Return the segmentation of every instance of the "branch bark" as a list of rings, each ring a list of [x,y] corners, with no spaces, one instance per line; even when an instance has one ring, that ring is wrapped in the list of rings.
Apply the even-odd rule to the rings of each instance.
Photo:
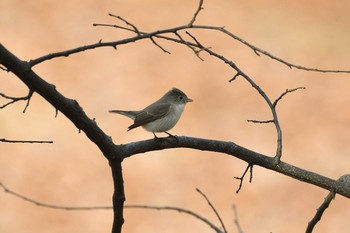
[[[120,232],[124,221],[123,216],[123,207],[125,199],[122,171],[122,163],[123,159],[138,154],[158,150],[173,148],[187,148],[224,153],[243,160],[252,165],[257,165],[291,177],[301,181],[315,185],[346,197],[350,199],[350,188],[343,183],[320,175],[297,167],[281,161],[277,164],[273,156],[268,156],[255,152],[231,142],[188,137],[183,136],[147,140],[121,145],[115,145],[112,141],[111,137],[105,134],[103,130],[98,126],[96,122],[87,116],[77,101],[66,97],[56,90],[55,86],[47,82],[37,75],[30,67],[29,63],[18,58],[0,44],[0,63],[9,71],[13,73],[28,86],[29,90],[36,92],[49,102],[55,109],[63,113],[79,130],[83,131],[90,140],[99,147],[102,153],[108,160],[111,167],[114,184],[113,207],[114,212],[113,233]]]
[[[115,47],[117,43],[100,43],[89,46],[89,48],[83,47],[58,54],[54,56],[46,56],[29,62],[20,60],[0,43],[0,64],[8,71],[12,72],[22,81],[27,85],[30,92],[36,92],[49,102],[56,110],[62,112],[79,130],[83,131],[90,140],[99,147],[102,153],[107,159],[111,167],[114,184],[113,206],[114,214],[113,232],[121,232],[122,225],[124,221],[123,216],[123,207],[125,199],[122,171],[122,163],[123,159],[136,154],[157,150],[181,147],[223,153],[236,157],[252,165],[257,165],[317,186],[350,198],[350,188],[337,181],[297,167],[281,161],[277,163],[273,156],[267,156],[250,150],[240,146],[232,142],[186,137],[175,137],[163,138],[159,140],[149,140],[134,142],[124,145],[115,145],[112,141],[111,137],[105,134],[95,121],[87,116],[77,101],[67,98],[57,91],[54,85],[47,82],[35,73],[31,68],[34,65],[46,60],[62,55],[67,55],[88,49],[105,46],[111,46]],[[235,65],[207,48],[203,47],[202,49],[224,61],[240,72],[240,70]],[[143,34],[140,36],[123,40],[120,44],[147,38],[152,34]],[[175,30],[165,30],[161,33],[170,32],[177,32],[185,27],[179,27]],[[199,44],[191,43],[191,46],[202,47]],[[156,36],[159,31],[151,35]],[[239,75],[245,75],[241,71]],[[283,143],[277,143],[281,146]],[[278,151],[282,151],[280,147]]]
[[[138,154],[153,151],[174,148],[188,148],[205,151],[209,151],[223,153],[240,159],[252,165],[257,165],[263,167],[307,183],[312,184],[330,191],[332,191],[350,199],[350,188],[342,182],[314,173],[281,161],[277,165],[275,162],[274,157],[267,156],[248,149],[231,142],[222,141],[180,136],[176,136],[176,138],[171,137],[163,138],[156,140],[153,139],[129,143],[121,146],[124,156],[127,157]]]
[[[289,67],[307,71],[341,73],[350,73],[350,70],[327,70],[304,67],[283,60],[251,44],[222,27],[199,25],[195,24],[198,14],[203,8],[203,0],[199,0],[198,7],[189,23],[181,26],[147,33],[139,30],[136,26],[119,16],[111,15],[124,23],[129,27],[103,24],[94,24],[94,26],[107,26],[128,31],[137,34],[133,37],[117,41],[105,42],[100,41],[96,43],[60,52],[50,54],[28,61],[21,60],[9,51],[0,43],[0,70],[12,72],[29,88],[29,95],[22,97],[11,97],[0,93],[3,98],[11,100],[0,108],[2,108],[21,100],[28,100],[24,112],[28,106],[30,98],[35,91],[53,106],[56,110],[61,112],[98,147],[110,165],[114,184],[113,205],[114,217],[112,233],[120,233],[124,222],[123,213],[125,198],[122,164],[123,159],[142,153],[173,148],[187,148],[224,153],[242,160],[248,163],[247,169],[257,165],[293,178],[328,190],[333,194],[337,193],[350,199],[350,187],[342,182],[314,173],[281,161],[282,149],[282,133],[277,116],[276,109],[277,102],[286,94],[301,88],[287,90],[273,103],[260,87],[233,62],[208,47],[201,44],[188,30],[208,30],[223,33],[230,38],[243,44],[248,47],[257,55],[263,55]],[[39,63],[58,57],[67,56],[88,50],[107,46],[115,48],[120,45],[145,39],[149,39],[164,52],[170,53],[156,41],[161,40],[167,40],[188,46],[202,60],[198,53],[203,51],[231,66],[236,72],[231,81],[240,76],[246,79],[258,92],[264,99],[271,111],[273,119],[265,121],[251,120],[256,123],[274,123],[277,131],[277,147],[276,154],[268,156],[255,152],[231,142],[181,136],[176,138],[172,137],[140,141],[121,145],[114,144],[111,138],[99,127],[95,121],[87,116],[77,101],[66,97],[59,92],[54,85],[47,82],[35,73],[31,68]],[[46,143],[46,141],[19,141],[0,139],[4,142],[15,142]],[[185,30],[190,39],[186,41],[180,32]],[[243,181],[244,173],[241,180],[240,188]],[[31,200],[24,197],[18,196],[24,199]]]
[[[57,110],[63,113],[79,130],[83,131],[90,140],[99,147],[100,150],[109,161],[112,168],[112,175],[115,186],[113,198],[114,210],[114,214],[113,233],[121,232],[121,228],[124,221],[123,218],[123,207],[125,199],[121,166],[122,161],[121,150],[112,141],[111,137],[105,134],[98,126],[96,122],[87,116],[77,101],[67,98],[57,91],[55,86],[45,81],[32,70],[31,69],[28,62],[22,61],[0,44],[0,64],[7,68],[7,70],[13,73],[23,82],[24,82],[31,91],[36,92],[46,100]]]

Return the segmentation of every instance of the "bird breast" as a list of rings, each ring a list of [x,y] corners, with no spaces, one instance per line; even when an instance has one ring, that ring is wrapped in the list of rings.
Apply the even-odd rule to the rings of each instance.
[[[171,106],[167,114],[162,117],[161,118],[143,125],[143,129],[144,127],[147,131],[156,132],[164,132],[169,130],[175,126],[179,119],[184,109],[185,105],[185,103],[181,104],[171,105]]]

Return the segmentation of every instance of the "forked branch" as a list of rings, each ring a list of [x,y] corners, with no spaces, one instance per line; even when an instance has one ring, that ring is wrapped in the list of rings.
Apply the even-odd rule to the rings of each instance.
[[[29,105],[30,101],[31,98],[34,92],[35,91],[29,90],[29,92],[27,96],[21,97],[13,97],[6,95],[2,93],[0,93],[0,96],[6,99],[7,99],[11,100],[5,104],[1,106],[0,105],[0,109],[4,108],[19,101],[26,101],[26,104],[23,111],[24,114]]]

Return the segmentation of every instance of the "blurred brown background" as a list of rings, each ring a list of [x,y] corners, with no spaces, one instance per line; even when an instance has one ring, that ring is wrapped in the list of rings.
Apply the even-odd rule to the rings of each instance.
[[[266,104],[242,77],[228,84],[235,72],[222,62],[202,53],[203,63],[186,47],[163,41],[157,41],[173,54],[165,54],[148,40],[117,47],[117,51],[111,48],[99,48],[65,58],[51,60],[34,67],[35,71],[67,97],[76,99],[91,118],[95,118],[100,127],[118,144],[152,138],[151,134],[139,128],[126,133],[130,120],[121,116],[108,114],[109,109],[138,109],[154,101],[172,87],[178,87],[196,101],[189,104],[177,126],[172,130],[173,134],[231,141],[261,153],[275,155],[276,135],[273,125],[256,125],[248,123],[246,119],[269,119],[271,115]],[[213,221],[218,222],[206,202],[194,189],[199,188],[208,196],[219,212],[230,232],[237,232],[233,220],[232,204],[237,206],[241,226],[245,232],[304,232],[307,224],[328,192],[319,188],[255,166],[253,183],[245,182],[240,194],[235,193],[239,183],[234,177],[242,174],[246,166],[243,162],[227,155],[184,149],[174,149],[133,156],[123,163],[127,204],[169,205],[190,209]],[[60,205],[79,206],[110,205],[113,190],[110,170],[107,162],[97,148],[60,113],[55,119],[55,109],[35,94],[26,113],[22,114],[25,103],[17,103],[0,111],[0,139],[53,140],[55,144],[0,144],[0,181],[15,191],[42,202]],[[305,85],[306,89],[284,97],[277,108],[284,137],[282,160],[335,179],[349,172],[350,134],[349,95],[350,75],[308,72],[289,68],[263,56],[258,57],[247,47],[216,32],[192,30],[193,34],[205,45],[231,59],[263,88],[272,100],[276,98],[286,89]],[[144,1],[80,0],[64,2],[48,0],[33,1],[1,0],[0,5],[0,42],[21,59],[28,60],[53,52],[61,51],[92,43],[122,39],[133,34],[111,28],[93,27],[93,23],[121,23],[107,15],[111,13],[123,16],[144,31],[150,31],[188,24],[199,1],[174,0],[170,1]],[[250,1],[206,0],[196,23],[225,27],[235,34],[285,60],[305,66],[327,69],[350,69],[350,38],[350,1]],[[69,211],[41,208],[0,191],[0,233],[25,232],[111,232],[112,210],[86,211]],[[124,232],[214,232],[203,223],[184,214],[161,211],[125,209]],[[350,201],[338,195],[316,228],[316,232],[349,232]],[[0,72],[0,92],[8,95],[23,96],[27,94],[25,86],[11,74]],[[0,98],[0,105],[6,102]]]

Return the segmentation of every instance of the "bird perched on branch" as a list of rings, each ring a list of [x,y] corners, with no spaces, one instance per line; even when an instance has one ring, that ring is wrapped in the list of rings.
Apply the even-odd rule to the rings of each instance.
[[[111,110],[108,112],[113,113],[117,113],[128,117],[134,120],[134,123],[128,127],[128,131],[137,127],[142,126],[146,130],[152,132],[157,139],[156,132],[165,132],[170,136],[174,136],[167,132],[174,127],[180,118],[183,111],[187,103],[193,101],[192,99],[188,98],[186,94],[182,91],[176,88],[173,88],[158,100],[145,108],[143,110],[137,111]]]

